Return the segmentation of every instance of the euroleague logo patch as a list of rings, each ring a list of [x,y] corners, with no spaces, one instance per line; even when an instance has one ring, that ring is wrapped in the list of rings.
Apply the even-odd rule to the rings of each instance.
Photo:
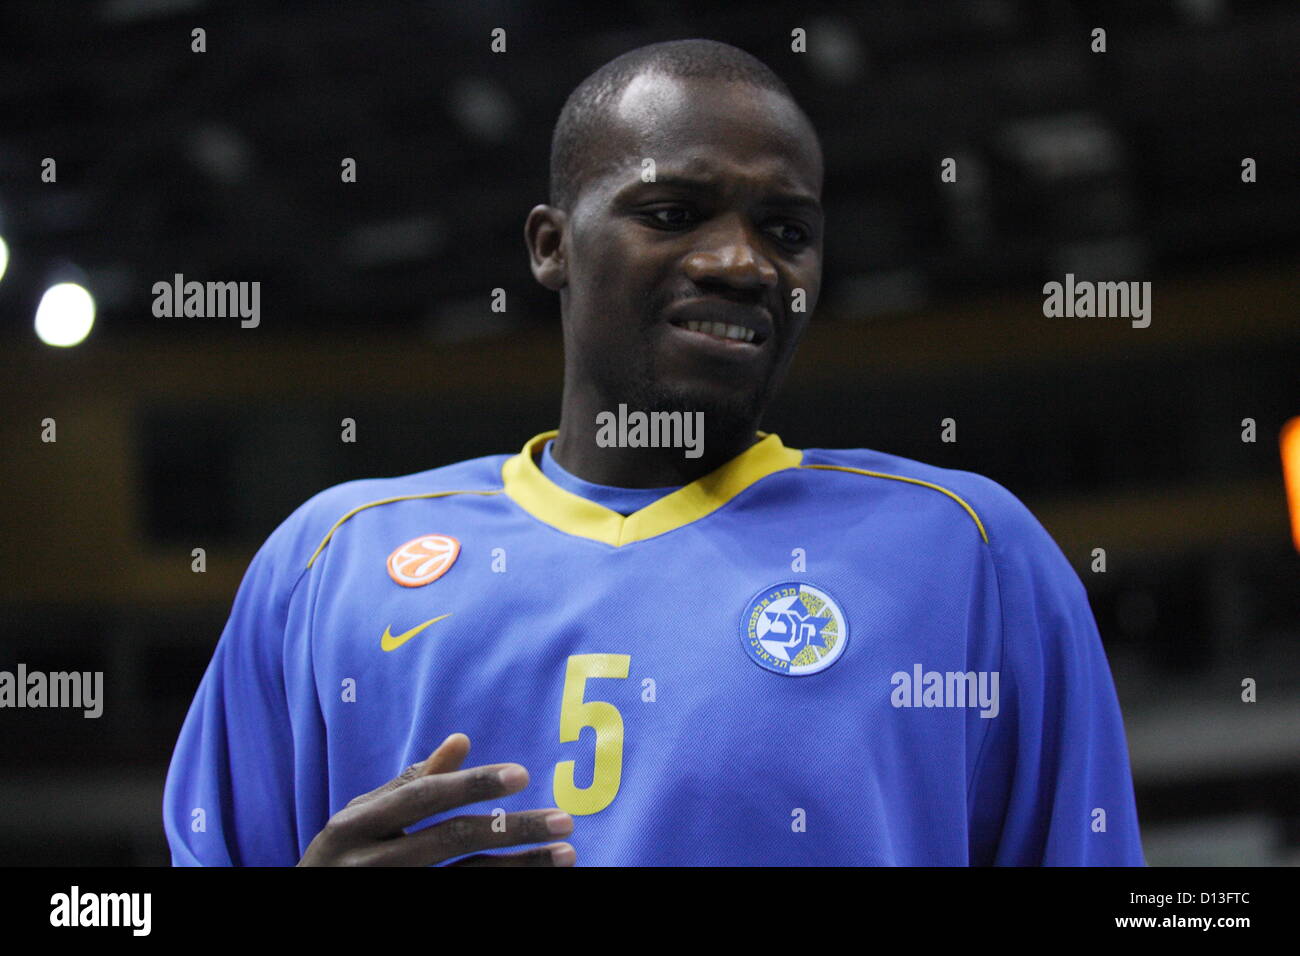
[[[760,591],[747,605],[741,620],[741,640],[746,653],[759,665],[771,671],[788,676],[806,676],[825,670],[843,654],[848,642],[847,620],[839,605],[823,590],[803,582],[786,582]]]
[[[451,536],[435,534],[426,534],[410,540],[393,551],[388,558],[386,564],[389,576],[394,582],[405,587],[418,587],[430,583],[445,574],[455,562],[460,552],[460,542]]]

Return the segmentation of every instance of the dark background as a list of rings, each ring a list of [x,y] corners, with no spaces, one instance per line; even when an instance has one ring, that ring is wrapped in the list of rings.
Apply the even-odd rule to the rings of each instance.
[[[557,300],[531,280],[521,233],[528,208],[545,200],[550,129],[569,90],[606,59],[650,41],[700,36],[731,42],[761,57],[788,82],[821,133],[827,159],[826,284],[808,339],[765,426],[794,447],[868,447],[989,475],[1020,496],[1051,531],[1087,585],[1124,707],[1148,860],[1153,864],[1295,864],[1300,861],[1300,562],[1289,535],[1277,433],[1300,409],[1296,72],[1300,9],[1288,1],[751,3],[735,10],[687,3],[213,3],[202,0],[47,0],[0,7],[0,232],[12,256],[0,286],[0,669],[104,670],[105,716],[93,721],[69,711],[0,710],[0,864],[165,864],[160,812],[163,775],[181,723],[252,552],[281,519],[317,490],[349,478],[407,473],[474,456],[512,451],[557,421],[561,364]],[[188,279],[262,282],[261,326],[242,330],[237,319],[154,318],[151,286],[180,272]],[[1151,327],[1115,318],[1044,318],[1042,284],[1077,277],[1153,282]],[[96,325],[83,345],[59,350],[38,342],[31,321],[44,288],[74,277],[97,299]],[[958,159],[958,183],[939,182],[942,158]],[[790,30],[807,29],[809,53],[791,53]],[[358,182],[340,183],[342,158],[357,159]],[[44,417],[58,421],[58,443],[39,441]],[[357,443],[338,440],[343,417],[357,420]],[[1090,52],[1092,28],[1106,28],[1108,52]],[[1239,699],[1244,677],[1258,681],[1258,704]],[[40,182],[43,158],[58,160],[58,182]],[[190,52],[192,28],[207,30],[207,53]],[[958,442],[940,441],[940,420],[956,419]],[[1257,160],[1258,182],[1241,182],[1242,158]],[[192,548],[207,550],[207,572],[190,571]],[[489,50],[494,27],[506,30],[507,52]],[[1095,547],[1107,549],[1107,572],[1090,570]],[[507,291],[507,312],[489,310],[495,288]],[[1258,441],[1242,442],[1244,418],[1256,420]]]

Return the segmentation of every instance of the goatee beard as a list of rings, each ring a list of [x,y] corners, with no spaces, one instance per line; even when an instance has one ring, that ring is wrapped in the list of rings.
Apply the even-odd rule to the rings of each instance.
[[[738,394],[726,397],[694,395],[687,389],[674,388],[657,381],[629,381],[626,401],[629,409],[650,412],[664,412],[703,413],[706,432],[712,435],[731,435],[756,428],[764,405],[761,394]]]

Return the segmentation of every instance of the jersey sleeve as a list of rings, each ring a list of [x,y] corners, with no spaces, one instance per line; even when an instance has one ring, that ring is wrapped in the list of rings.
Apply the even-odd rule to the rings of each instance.
[[[293,517],[278,528],[255,555],[239,587],[231,613],[183,725],[172,758],[164,790],[164,828],[175,866],[295,865],[300,858],[295,799],[295,754],[292,717],[286,686],[285,650],[295,589],[302,580],[306,557],[299,561],[291,529]]]
[[[1001,607],[1001,708],[984,737],[969,791],[971,862],[978,865],[1144,866],[1125,732],[1116,691],[1085,588],[1059,547],[1026,508],[1006,490],[997,485],[988,530]]]

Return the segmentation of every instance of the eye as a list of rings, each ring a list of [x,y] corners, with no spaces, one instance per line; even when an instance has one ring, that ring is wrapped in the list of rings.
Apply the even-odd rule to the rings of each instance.
[[[686,206],[671,206],[652,210],[647,213],[651,221],[657,225],[669,228],[677,228],[693,224],[697,219],[693,211]]]
[[[809,231],[797,223],[789,221],[775,222],[772,232],[779,241],[788,245],[803,245],[808,243],[811,237]]]

